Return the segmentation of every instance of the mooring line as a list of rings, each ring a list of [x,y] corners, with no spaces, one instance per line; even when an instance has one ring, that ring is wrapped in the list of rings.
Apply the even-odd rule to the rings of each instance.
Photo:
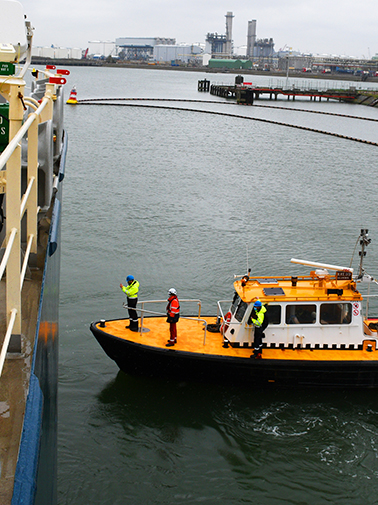
[[[88,105],[97,105],[116,106],[114,107],[122,106],[146,108],[150,108],[180,111],[195,112],[199,113],[217,115],[235,118],[245,119],[255,121],[281,126],[285,126],[298,129],[331,136],[375,146],[378,146],[378,143],[331,132],[311,128],[297,125],[290,124],[262,118],[255,118],[247,116],[232,114],[223,112],[211,111],[206,110],[167,106],[161,105],[150,105],[131,103],[125,103],[121,104],[113,103],[104,103],[103,101],[95,102],[96,99],[90,99],[86,101],[81,100],[80,103]]]
[[[173,102],[203,103],[221,105],[237,105],[276,109],[287,111],[291,111],[332,116],[367,121],[378,122],[378,119],[344,114],[321,111],[309,110],[294,108],[289,108],[281,106],[251,104],[239,104],[235,102],[221,102],[210,100],[183,99],[171,98],[124,98],[96,98],[82,99],[78,100],[78,103],[84,103],[102,101],[150,101]]]

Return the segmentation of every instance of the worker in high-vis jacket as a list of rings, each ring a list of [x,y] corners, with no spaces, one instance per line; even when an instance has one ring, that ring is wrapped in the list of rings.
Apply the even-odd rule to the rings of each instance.
[[[180,315],[180,307],[176,289],[172,288],[168,292],[168,303],[166,308],[167,314],[167,320],[170,324],[170,339],[166,345],[167,347],[174,346],[177,342],[177,328],[176,324],[179,319]]]
[[[127,297],[127,302],[129,317],[129,325],[125,327],[128,328],[132,331],[138,331],[138,315],[136,310],[134,310],[137,305],[138,299],[139,283],[132,275],[128,275],[126,279],[127,284],[125,287],[121,282],[120,287]]]
[[[262,338],[265,337],[264,331],[269,323],[266,306],[265,308],[260,300],[256,300],[253,307],[252,311],[247,324],[253,324],[254,328],[254,341],[253,345],[254,349],[254,352],[251,358],[258,359],[262,359]]]

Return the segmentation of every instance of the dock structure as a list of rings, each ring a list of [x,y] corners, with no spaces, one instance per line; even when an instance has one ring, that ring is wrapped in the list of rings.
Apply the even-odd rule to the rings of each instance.
[[[263,95],[267,95],[270,100],[277,100],[279,95],[286,96],[288,100],[294,100],[298,97],[307,97],[313,101],[325,99],[328,101],[331,99],[340,101],[352,101],[356,99],[359,93],[353,88],[347,90],[333,89],[322,90],[299,88],[292,87],[287,89],[279,87],[270,87],[252,86],[252,84],[242,83],[244,84],[226,85],[220,85],[212,84],[210,87],[210,94],[234,100],[241,104],[253,104],[254,100],[258,100]]]
[[[205,79],[203,80],[199,80],[198,83],[198,91],[200,91],[209,92],[210,86],[210,80]]]

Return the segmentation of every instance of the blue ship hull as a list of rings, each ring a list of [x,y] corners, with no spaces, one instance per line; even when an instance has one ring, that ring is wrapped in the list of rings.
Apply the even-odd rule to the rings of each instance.
[[[12,505],[20,504],[27,505],[52,505],[57,503],[57,398],[58,376],[58,329],[59,307],[60,263],[60,238],[61,214],[64,171],[67,147],[67,135],[65,133],[59,169],[59,184],[50,209],[51,220],[39,304],[37,325],[33,353],[29,391],[27,399],[21,440],[13,490]]]

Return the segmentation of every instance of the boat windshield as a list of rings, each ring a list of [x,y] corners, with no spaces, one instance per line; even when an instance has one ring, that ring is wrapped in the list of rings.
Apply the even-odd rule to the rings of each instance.
[[[238,294],[235,292],[231,308],[231,312],[234,316],[238,322],[241,322],[248,306],[247,302],[242,301]]]

